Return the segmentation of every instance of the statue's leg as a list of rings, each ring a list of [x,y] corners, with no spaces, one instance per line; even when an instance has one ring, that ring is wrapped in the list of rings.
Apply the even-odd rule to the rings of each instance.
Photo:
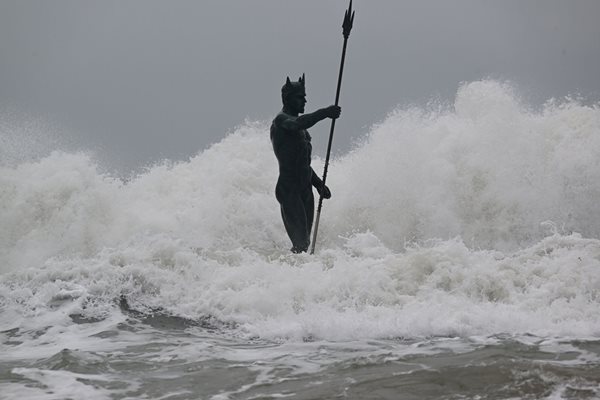
[[[314,217],[314,196],[312,186],[305,191],[303,198],[304,208],[306,213],[307,227],[307,231],[306,240],[309,246],[310,242],[310,238]]]
[[[298,252],[307,251],[309,242],[308,240],[307,227],[307,216],[304,207],[304,203],[298,193],[291,193],[281,197],[280,203],[281,207],[281,214],[286,231],[293,245],[293,251]]]
[[[293,250],[297,252],[305,251],[308,249],[307,236],[306,238],[307,224],[306,215],[303,209],[302,203],[299,197],[296,197],[297,201],[293,202],[291,201],[281,204],[281,211],[282,217],[286,231],[293,244]]]

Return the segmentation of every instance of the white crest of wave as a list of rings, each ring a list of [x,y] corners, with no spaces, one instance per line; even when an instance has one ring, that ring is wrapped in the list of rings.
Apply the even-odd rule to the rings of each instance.
[[[512,249],[535,242],[548,233],[540,223],[551,220],[565,232],[577,231],[587,236],[600,237],[600,123],[600,109],[568,101],[562,103],[550,102],[539,113],[522,106],[510,87],[493,81],[472,82],[460,88],[453,107],[428,109],[415,107],[395,110],[385,121],[374,127],[362,145],[331,167],[331,183],[336,195],[325,215],[324,229],[333,232],[370,229],[389,246],[399,248],[406,241],[459,236],[472,246],[501,249]]]
[[[126,182],[102,173],[87,155],[56,152],[38,161],[0,167],[0,265],[0,298],[4,311],[0,323],[7,329],[17,324],[71,323],[67,314],[79,312],[89,316],[112,314],[121,295],[139,310],[158,308],[193,319],[208,315],[232,323],[251,336],[299,338],[309,336],[334,339],[367,337],[525,332],[554,335],[587,335],[600,333],[600,240],[600,137],[600,109],[596,106],[585,106],[573,101],[550,102],[538,113],[521,105],[510,87],[490,80],[463,85],[453,107],[401,108],[373,128],[362,144],[332,164],[328,181],[334,195],[323,210],[317,257],[287,255],[289,245],[274,195],[277,170],[266,123],[248,123],[187,162],[159,164]],[[315,170],[321,171],[322,160],[315,160]],[[55,311],[64,302],[65,313]]]
[[[144,241],[156,234],[171,235],[196,248],[217,248],[224,251],[244,245],[259,251],[266,247],[273,248],[274,241],[283,246],[284,242],[278,225],[279,213],[273,191],[277,170],[264,124],[248,124],[187,162],[157,165],[126,183],[100,172],[88,155],[56,152],[36,162],[23,163],[15,167],[0,167],[0,203],[0,224],[6,228],[0,234],[0,255],[3,269],[21,268],[40,265],[50,257],[75,255],[87,257],[95,255],[104,248],[126,243]]]

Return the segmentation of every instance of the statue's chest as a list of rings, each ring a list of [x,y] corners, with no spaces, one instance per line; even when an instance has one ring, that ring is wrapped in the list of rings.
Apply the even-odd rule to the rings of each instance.
[[[300,130],[302,131],[298,131],[295,138],[297,143],[304,146],[308,146],[311,147],[311,137],[307,130]]]
[[[302,148],[303,152],[306,153],[310,158],[310,156],[312,150],[311,137],[307,130],[303,130],[298,132],[299,133],[298,138],[299,144]]]

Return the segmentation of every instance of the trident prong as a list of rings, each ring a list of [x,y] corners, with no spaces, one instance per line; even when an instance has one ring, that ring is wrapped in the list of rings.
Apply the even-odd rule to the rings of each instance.
[[[348,38],[353,25],[353,22],[355,14],[352,10],[352,0],[350,0],[349,6],[345,13],[344,19],[342,27],[343,27],[343,34],[344,38]]]

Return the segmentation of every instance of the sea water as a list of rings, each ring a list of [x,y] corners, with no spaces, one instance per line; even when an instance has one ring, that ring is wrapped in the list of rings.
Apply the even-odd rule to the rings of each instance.
[[[58,151],[27,158],[16,154],[37,147],[3,131],[0,172],[0,399],[594,399],[600,396],[600,107],[572,99],[552,100],[537,108],[524,104],[511,86],[491,80],[462,84],[453,103],[400,107],[371,129],[353,150],[333,160],[327,180],[334,197],[324,204],[316,255],[291,255],[273,192],[278,170],[269,140],[268,122],[249,122],[186,162],[163,162],[125,180],[107,173],[87,153]],[[323,160],[314,159],[313,168],[322,170]]]

